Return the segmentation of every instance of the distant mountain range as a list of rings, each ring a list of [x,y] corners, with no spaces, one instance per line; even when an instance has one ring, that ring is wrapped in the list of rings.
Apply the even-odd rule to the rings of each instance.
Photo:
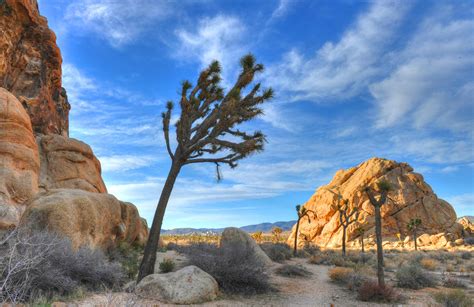
[[[240,227],[240,229],[250,233],[257,232],[257,231],[268,232],[274,227],[279,227],[285,231],[291,230],[296,221],[279,221],[281,222],[269,223],[264,223]],[[162,230],[162,234],[173,235],[182,235],[194,233],[220,233],[226,228],[175,228],[177,229],[166,230]]]

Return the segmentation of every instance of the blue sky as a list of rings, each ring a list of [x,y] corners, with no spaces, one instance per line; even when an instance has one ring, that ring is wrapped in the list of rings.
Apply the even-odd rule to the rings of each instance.
[[[407,162],[421,173],[439,196],[454,205],[458,215],[474,214],[474,17],[472,1],[306,1],[264,0],[244,1],[78,0],[40,0],[40,10],[56,33],[63,57],[63,81],[72,106],[70,117],[70,136],[89,143],[102,163],[104,179],[110,193],[137,205],[142,216],[151,221],[170,163],[163,141],[160,115],[167,100],[176,100],[180,82],[185,79],[194,81],[199,71],[215,58],[223,64],[224,85],[232,83],[238,71],[238,59],[251,51],[267,69],[258,80],[274,89],[277,97],[265,107],[265,116],[245,125],[248,130],[261,129],[267,134],[268,143],[264,152],[242,161],[237,169],[223,168],[224,181],[216,183],[214,166],[205,164],[185,166],[178,180],[165,216],[164,228],[241,226],[255,223],[294,219],[294,206],[308,199],[320,185],[327,183],[338,169],[351,167],[371,157],[376,156]]]

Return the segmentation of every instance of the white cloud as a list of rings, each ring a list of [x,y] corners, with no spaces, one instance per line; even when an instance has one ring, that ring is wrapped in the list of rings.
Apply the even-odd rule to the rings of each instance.
[[[104,156],[98,157],[101,162],[102,170],[104,172],[117,172],[117,171],[121,172],[130,170],[137,169],[147,166],[149,166],[157,162],[158,158],[151,156],[124,155],[114,155],[112,156]]]
[[[245,27],[241,20],[234,16],[218,15],[212,18],[207,17],[200,20],[196,28],[190,29],[180,29],[176,31],[179,42],[178,52],[177,56],[193,60],[197,59],[203,68],[207,66],[214,60],[218,60],[227,74],[230,71],[238,64],[238,59],[244,54],[244,48],[243,35],[245,31]]]
[[[456,196],[447,197],[446,200],[447,201],[454,206],[459,217],[466,215],[473,215],[474,209],[474,193],[464,193],[466,194],[454,195]]]
[[[167,1],[157,0],[79,0],[69,5],[66,10],[65,22],[74,25],[76,30],[93,32],[107,40],[112,46],[119,47],[132,42],[148,29],[153,22],[160,21],[170,16],[173,12],[172,3]]]
[[[435,14],[423,23],[403,51],[396,55],[398,63],[393,72],[385,79],[370,86],[370,90],[376,101],[379,111],[376,126],[383,128],[406,123],[417,128],[429,126],[458,130],[471,131],[474,123],[473,118],[474,111],[473,107],[474,83],[472,78],[474,69],[474,44],[468,40],[474,39],[474,19],[457,19],[452,16],[442,16]]]
[[[384,56],[388,47],[393,43],[393,39],[400,24],[408,8],[408,2],[388,1],[375,1],[366,13],[360,15],[350,29],[344,33],[338,43],[327,42],[312,56],[307,58],[295,49],[288,52],[280,63],[269,68],[266,75],[267,80],[278,90],[290,92],[293,100],[307,100],[320,101],[324,99],[342,99],[352,97],[366,90],[367,86],[386,69],[384,61]]]
[[[277,8],[274,10],[271,16],[272,19],[279,18],[286,14],[288,11],[291,4],[291,1],[289,0],[279,0]]]

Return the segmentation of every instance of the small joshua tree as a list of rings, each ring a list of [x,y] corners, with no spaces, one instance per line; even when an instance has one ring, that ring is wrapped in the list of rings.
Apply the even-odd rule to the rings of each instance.
[[[261,243],[263,236],[263,232],[261,231],[256,231],[258,232],[254,232],[251,236],[257,243]]]
[[[371,203],[374,207],[375,211],[375,229],[376,233],[377,255],[377,271],[378,283],[379,287],[385,288],[384,271],[384,265],[382,239],[382,227],[381,208],[386,202],[388,198],[388,194],[391,189],[391,185],[387,181],[383,180],[377,183],[377,193],[380,194],[378,201],[375,197],[374,192],[369,186],[364,189]]]
[[[359,215],[359,212],[357,207],[350,209],[349,206],[349,200],[343,198],[340,192],[336,193],[332,191],[329,191],[337,196],[337,204],[332,206],[333,209],[339,212],[339,220],[341,225],[343,229],[342,246],[342,254],[345,258],[346,254],[346,242],[347,230],[348,226],[357,220]]]
[[[176,125],[176,147],[173,152],[169,132],[173,108],[173,102],[167,102],[166,111],[162,115],[164,137],[167,151],[171,159],[171,167],[160,196],[151,227],[137,279],[137,283],[144,277],[154,272],[155,261],[163,218],[173,187],[182,167],[189,164],[204,163],[212,163],[216,165],[218,181],[221,177],[219,169],[220,164],[227,164],[232,168],[236,167],[238,161],[256,152],[262,151],[265,141],[264,133],[258,131],[251,133],[238,130],[238,126],[262,114],[261,104],[271,99],[274,93],[271,88],[261,91],[261,83],[256,83],[246,92],[246,88],[252,83],[255,75],[263,71],[263,65],[256,63],[255,57],[249,54],[243,57],[240,62],[241,70],[236,82],[226,93],[220,85],[221,75],[221,66],[216,60],[200,73],[197,83],[193,86],[189,81],[183,81],[180,92],[179,103],[181,112]]]
[[[312,223],[311,222],[309,214],[313,214],[313,217],[316,217],[316,213],[313,211],[305,208],[300,205],[297,205],[296,208],[297,213],[298,217],[296,226],[294,244],[294,249],[293,253],[295,257],[297,253],[297,247],[299,232],[299,225],[302,218],[307,217],[308,219],[308,223]]]
[[[358,234],[360,238],[361,248],[361,252],[364,253],[365,253],[364,242],[365,229],[361,226],[359,226],[356,230],[356,231]]]
[[[408,230],[412,232],[413,236],[415,250],[418,250],[417,245],[417,233],[418,227],[422,224],[422,220],[418,218],[414,218],[416,219],[411,219],[409,223],[407,225]]]
[[[271,231],[273,236],[273,238],[275,242],[279,242],[280,238],[280,236],[283,231],[280,227],[274,226],[276,227],[273,227]]]

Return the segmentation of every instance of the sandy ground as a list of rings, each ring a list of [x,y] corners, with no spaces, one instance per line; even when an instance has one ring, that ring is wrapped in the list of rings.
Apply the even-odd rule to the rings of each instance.
[[[229,306],[337,306],[390,306],[394,304],[387,304],[361,302],[356,299],[356,294],[342,287],[331,282],[326,274],[331,267],[327,266],[315,265],[307,264],[307,259],[293,259],[285,263],[290,264],[301,264],[314,274],[307,278],[285,278],[272,273],[272,282],[279,292],[262,295],[258,295],[246,298],[239,296],[228,297],[222,296],[215,301],[199,305],[212,307]],[[177,306],[159,302],[139,299],[135,295],[122,292],[116,293],[96,294],[83,300],[72,303],[61,305],[64,306]],[[395,304],[397,306],[437,306],[431,297],[430,289],[423,291],[402,291],[403,295],[408,298],[404,304]],[[275,270],[280,264],[275,264],[272,270]]]

